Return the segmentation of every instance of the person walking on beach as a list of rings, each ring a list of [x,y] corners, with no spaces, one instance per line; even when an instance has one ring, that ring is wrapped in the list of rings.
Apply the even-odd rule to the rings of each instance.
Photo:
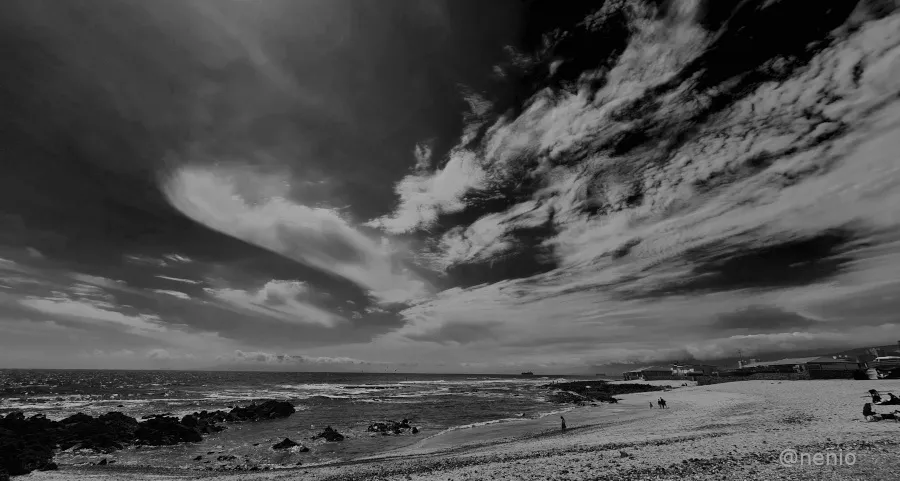
[[[564,432],[566,431],[566,424],[565,420],[563,416],[560,416],[561,422],[561,431]]]

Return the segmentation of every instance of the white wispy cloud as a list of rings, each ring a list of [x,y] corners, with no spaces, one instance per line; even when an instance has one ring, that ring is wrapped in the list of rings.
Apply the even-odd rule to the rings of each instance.
[[[138,255],[127,255],[123,257],[128,263],[140,265],[151,265],[159,267],[167,267],[168,263],[163,259],[156,258],[148,256]]]
[[[392,214],[370,221],[367,225],[385,230],[390,233],[399,234],[430,226],[442,214],[458,212],[466,207],[462,197],[474,190],[480,190],[486,187],[487,173],[483,170],[475,153],[464,149],[458,149],[451,153],[445,166],[432,173],[428,172],[418,172],[405,177],[397,184],[395,189],[400,199],[400,204]]]
[[[308,285],[302,282],[294,281],[273,280],[256,290],[246,290],[227,288],[206,288],[205,290],[209,295],[230,305],[246,311],[295,323],[318,325],[326,327],[335,327],[345,321],[342,317],[319,307],[303,299],[309,290]]]
[[[162,275],[156,275],[155,277],[166,280],[183,283],[190,284],[194,284],[194,285],[203,283],[202,281],[187,279],[168,276]]]
[[[192,263],[193,260],[185,256],[178,254],[172,253],[174,254],[168,254],[163,257],[173,262],[180,263]]]
[[[235,350],[231,355],[225,356],[219,356],[217,360],[224,363],[253,364],[278,365],[371,365],[375,363],[367,361],[346,357],[304,356],[306,355],[284,354],[279,354],[256,351],[249,351]]]
[[[165,190],[170,203],[190,218],[221,232],[265,248],[289,258],[351,281],[368,291],[383,302],[392,303],[402,302],[420,297],[427,292],[427,286],[395,258],[389,246],[366,235],[351,225],[337,210],[298,204],[281,195],[286,187],[282,185],[273,185],[253,172],[219,170],[197,167],[189,167],[177,171],[165,184]],[[272,191],[265,196],[260,196],[251,203],[237,189],[237,182],[249,185],[263,184]]]
[[[18,304],[39,312],[92,323],[107,323],[126,327],[135,332],[150,331],[162,331],[166,329],[161,325],[161,317],[151,314],[126,314],[113,309],[109,304],[98,301],[75,300],[62,296],[45,298],[32,297],[21,300]]]
[[[153,290],[151,291],[160,294],[162,294],[178,298],[185,300],[191,300],[191,297],[187,294],[179,291],[165,290]]]

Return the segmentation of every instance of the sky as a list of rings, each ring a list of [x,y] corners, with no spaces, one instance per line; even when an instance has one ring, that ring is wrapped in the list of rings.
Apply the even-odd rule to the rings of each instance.
[[[737,356],[780,356],[894,343],[899,337],[900,209],[900,21],[896,2],[831,0],[807,3],[670,0],[575,2],[562,5],[543,0],[381,2],[374,0],[129,0],[80,3],[14,0],[0,5],[0,30],[7,65],[0,79],[0,156],[0,367],[239,369],[336,371],[596,373],[631,365],[693,359],[713,364]]]

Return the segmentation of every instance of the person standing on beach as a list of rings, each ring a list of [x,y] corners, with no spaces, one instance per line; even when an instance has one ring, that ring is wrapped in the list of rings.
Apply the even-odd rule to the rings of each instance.
[[[649,403],[649,406],[652,410],[653,406],[653,402],[651,400]]]
[[[565,420],[563,416],[560,416],[561,422],[561,431],[564,432],[566,431],[566,424]]]

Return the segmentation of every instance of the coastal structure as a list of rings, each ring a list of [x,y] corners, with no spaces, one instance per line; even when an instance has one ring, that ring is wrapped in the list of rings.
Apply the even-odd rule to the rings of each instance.
[[[672,373],[671,369],[658,366],[649,366],[622,373],[624,380],[645,380],[643,381],[658,379],[668,379],[672,377]]]
[[[675,376],[707,376],[711,375],[718,370],[717,366],[698,364],[676,363],[671,366],[671,373]]]
[[[792,373],[808,375],[810,379],[853,378],[855,374],[864,367],[856,357],[843,355],[793,358],[771,361],[739,362],[739,370],[770,373],[781,373],[788,374]]]
[[[806,371],[807,363],[814,361],[820,357],[806,357],[802,358],[792,358],[770,361],[751,360],[750,362],[739,362],[739,370],[747,370],[771,372],[784,373],[801,373]]]
[[[852,379],[855,373],[861,370],[861,366],[857,359],[846,356],[823,356],[806,363],[805,368],[809,375],[810,379],[830,379],[839,378]]]

